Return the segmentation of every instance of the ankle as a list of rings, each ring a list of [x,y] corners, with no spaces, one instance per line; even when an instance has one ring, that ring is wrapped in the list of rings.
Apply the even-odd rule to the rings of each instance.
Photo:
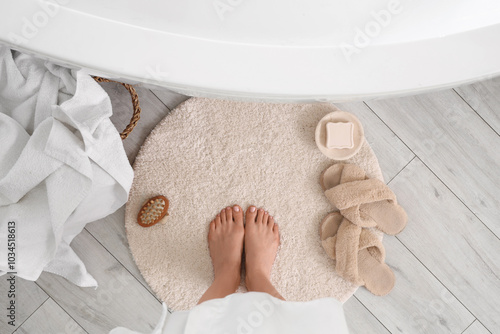
[[[248,291],[260,291],[262,286],[267,286],[270,282],[270,275],[266,273],[262,272],[252,271],[254,272],[247,273],[245,279],[245,283]]]
[[[214,283],[217,284],[224,285],[222,286],[234,287],[235,291],[238,286],[239,286],[241,278],[240,274],[240,270],[235,268],[225,267],[215,271]]]

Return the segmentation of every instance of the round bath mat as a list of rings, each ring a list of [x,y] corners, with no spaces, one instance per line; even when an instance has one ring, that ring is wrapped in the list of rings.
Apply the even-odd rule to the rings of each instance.
[[[272,271],[272,282],[283,296],[289,301],[304,301],[329,296],[344,302],[354,293],[357,287],[339,277],[334,270],[334,262],[324,253],[319,236],[319,224],[326,214],[334,209],[323,194],[319,181],[320,173],[334,162],[320,152],[315,143],[315,127],[323,116],[338,109],[329,104],[267,104],[227,101],[201,98],[191,98],[180,105],[160,122],[145,141],[134,163],[135,176],[126,209],[126,231],[132,254],[140,271],[151,288],[171,309],[182,310],[192,308],[212,282],[213,272],[207,242],[208,224],[223,207],[239,204],[245,210],[250,204],[265,208],[279,223],[281,243]],[[146,200],[157,195],[164,195],[170,200],[169,215],[165,225],[159,224],[146,228],[137,225],[137,214]],[[359,153],[345,162],[354,163],[364,168],[368,176],[382,178],[378,162],[366,140]]]

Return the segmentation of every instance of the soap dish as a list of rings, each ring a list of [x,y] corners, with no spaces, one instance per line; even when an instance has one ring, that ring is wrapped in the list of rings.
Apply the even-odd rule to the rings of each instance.
[[[328,157],[335,160],[345,160],[354,156],[360,149],[364,141],[364,131],[360,121],[355,115],[344,111],[334,111],[324,116],[319,122],[316,128],[315,135],[315,140],[320,151]],[[349,140],[340,142],[335,147],[331,147],[328,142],[328,132],[330,132],[330,139],[332,139],[332,131],[336,131],[337,139],[345,138],[348,134],[352,133]],[[344,132],[344,134],[337,133],[339,132]]]

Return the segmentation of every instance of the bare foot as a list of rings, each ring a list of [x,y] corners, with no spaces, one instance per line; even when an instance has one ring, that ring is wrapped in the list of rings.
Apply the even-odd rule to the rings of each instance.
[[[278,226],[270,215],[262,209],[257,210],[254,206],[250,206],[246,213],[245,240],[246,286],[249,291],[262,291],[261,287],[263,282],[270,283],[270,276],[272,267],[276,256],[279,243],[279,233]]]
[[[214,281],[220,282],[234,292],[240,284],[241,261],[245,231],[243,221],[243,213],[242,208],[236,205],[232,208],[228,207],[222,210],[210,224],[208,239],[210,254],[213,264],[215,277]]]

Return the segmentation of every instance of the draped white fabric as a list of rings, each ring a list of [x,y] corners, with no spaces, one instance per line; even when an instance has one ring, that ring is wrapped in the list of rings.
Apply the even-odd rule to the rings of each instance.
[[[348,330],[341,303],[332,298],[324,298],[306,302],[293,302],[283,301],[264,293],[251,292],[232,294],[224,298],[206,301],[189,311],[182,311],[168,314],[166,305],[163,303],[163,313],[159,322],[151,334],[234,334],[274,334],[278,333],[297,334],[311,333],[320,334],[347,334]],[[142,334],[122,327],[116,327],[109,334]]]
[[[97,282],[87,271],[85,266],[69,245],[75,236],[80,233],[86,224],[111,214],[126,202],[133,177],[133,171],[128,161],[118,133],[109,118],[113,114],[108,94],[85,72],[68,69],[0,46],[0,245],[0,275],[15,271],[18,276],[30,280],[36,280],[43,270],[63,276],[79,286],[97,286]],[[14,265],[8,262],[6,242],[14,237],[16,258]],[[15,226],[14,233],[8,233],[8,226]]]

